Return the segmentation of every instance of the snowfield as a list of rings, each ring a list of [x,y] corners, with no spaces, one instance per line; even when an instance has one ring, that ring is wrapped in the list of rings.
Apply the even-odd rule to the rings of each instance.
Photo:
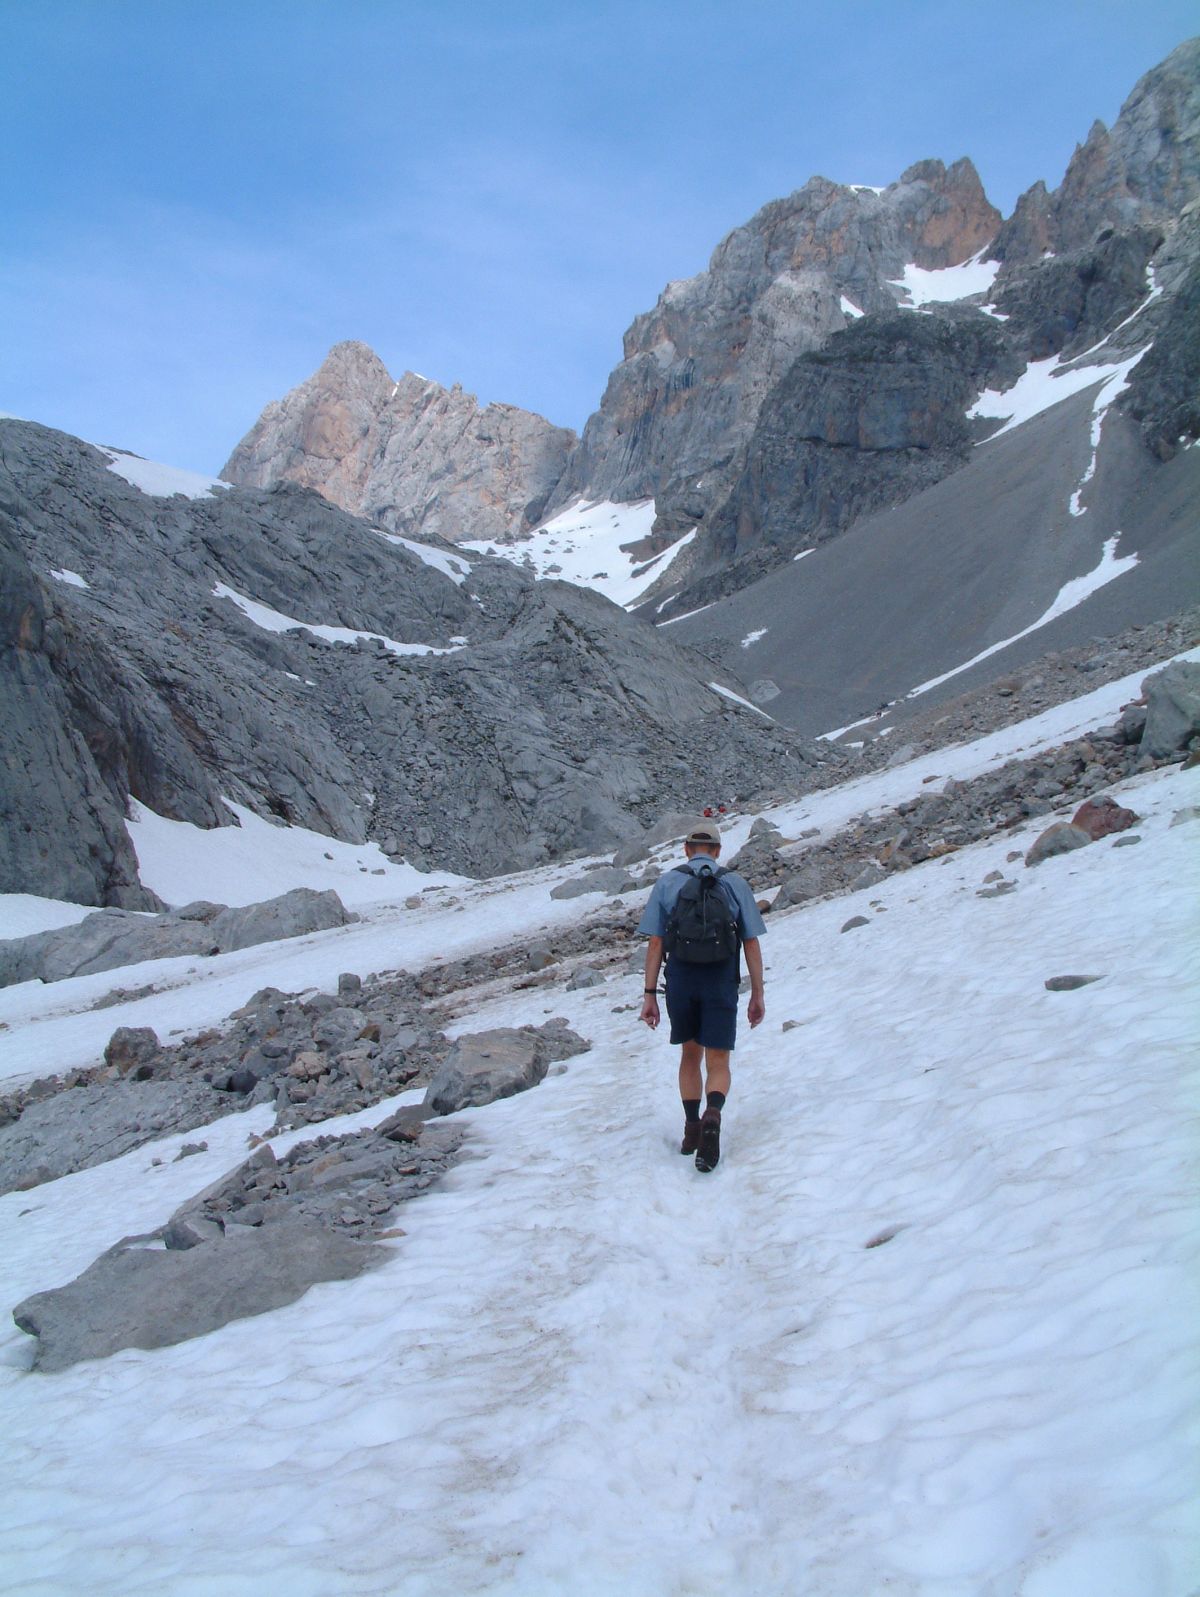
[[[561,1597],[1185,1597],[1200,1584],[1200,1547],[1194,1511],[1200,1261],[1195,1219],[1195,1034],[1200,775],[1170,767],[1112,790],[1139,814],[1137,847],[1109,838],[1032,870],[1010,860],[1052,817],[827,902],[767,918],[767,1021],[739,1039],[721,1166],[707,1177],[679,1156],[674,1051],[635,1023],[642,979],[634,970],[593,989],[502,989],[457,1017],[456,1033],[562,1015],[594,1045],[533,1091],[465,1114],[469,1153],[440,1186],[400,1210],[389,1264],[357,1281],[317,1286],[292,1306],[164,1351],[124,1353],[51,1376],[28,1373],[32,1342],[10,1324],[0,1332],[5,1434],[0,1591],[23,1597],[258,1597],[265,1589],[300,1597]],[[0,994],[0,1072],[93,1059],[116,1024],[197,1025],[226,1014],[260,985],[332,987],[338,972],[420,964],[577,921],[604,900],[551,901],[548,889],[575,865],[430,891],[421,909],[365,902],[361,925],[201,962],[173,961]],[[177,1204],[236,1164],[272,1117],[262,1108],[186,1133],[209,1151],[174,1165],[182,1135],[0,1202],[3,1303],[67,1281],[115,1240],[160,1224]],[[1126,679],[1014,728],[793,802],[772,815],[788,834],[844,821],[1108,721],[1136,686]],[[86,1006],[114,986],[166,975],[170,991],[95,1013]],[[274,1140],[278,1152],[300,1138],[383,1120],[397,1102]],[[1068,972],[1101,978],[1075,991],[1047,992],[1045,979]],[[1004,898],[976,896],[993,869],[1019,884]],[[729,853],[749,831],[748,815],[727,829]]]

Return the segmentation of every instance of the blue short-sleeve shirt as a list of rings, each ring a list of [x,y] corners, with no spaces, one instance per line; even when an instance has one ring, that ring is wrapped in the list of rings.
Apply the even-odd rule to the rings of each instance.
[[[766,929],[749,884],[737,872],[727,872],[719,878],[718,887],[737,916],[739,938],[744,942],[761,937]],[[677,868],[665,872],[654,886],[637,930],[637,935],[665,937],[668,919],[683,886],[683,877]],[[711,857],[698,855],[685,862],[684,868],[695,874],[716,869],[716,863]]]

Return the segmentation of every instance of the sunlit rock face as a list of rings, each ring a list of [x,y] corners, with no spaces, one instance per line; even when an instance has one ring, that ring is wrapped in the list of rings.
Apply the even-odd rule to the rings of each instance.
[[[441,537],[454,543],[469,538],[503,538],[535,523],[563,470],[576,435],[518,407],[498,403],[482,407],[457,385],[448,390],[409,371],[395,382],[377,357],[364,343],[346,342],[333,347],[318,372],[279,401],[271,403],[232,454],[221,475],[235,485],[261,487],[285,480],[315,489],[339,507],[402,534]]]

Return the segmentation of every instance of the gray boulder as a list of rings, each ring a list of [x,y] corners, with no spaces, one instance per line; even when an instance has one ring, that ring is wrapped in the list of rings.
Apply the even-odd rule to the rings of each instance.
[[[1093,841],[1089,833],[1082,828],[1066,822],[1060,822],[1054,824],[1041,833],[1025,856],[1026,867],[1033,867],[1050,858],[1084,847]]]
[[[551,1063],[587,1050],[591,1045],[560,1023],[551,1022],[540,1028],[499,1028],[459,1038],[429,1085],[424,1102],[430,1114],[445,1115],[467,1107],[476,1107],[524,1091],[543,1080]]]
[[[159,1040],[154,1030],[148,1027],[131,1027],[121,1026],[113,1033],[104,1051],[105,1063],[124,1075],[153,1061],[160,1048]]]
[[[762,887],[776,883],[788,868],[778,850],[784,840],[780,831],[757,820],[747,842],[728,862],[728,868],[737,872],[755,887]]]
[[[783,883],[772,904],[772,912],[807,902],[821,895],[829,885],[821,871],[816,866],[807,866],[788,876]]]
[[[465,1107],[476,1107],[526,1090],[544,1079],[550,1062],[538,1049],[536,1040],[528,1033],[509,1028],[499,1028],[459,1040],[429,1086],[424,1102],[431,1112],[438,1115],[450,1114]]]
[[[621,844],[614,853],[611,862],[613,867],[626,868],[647,858],[651,846],[647,839],[639,835]]]
[[[550,896],[560,901],[599,892],[611,895],[633,890],[637,884],[626,869],[615,867],[604,867],[560,883],[551,890]]]
[[[886,879],[887,873],[884,868],[872,860],[866,864],[851,881],[849,888],[853,891],[866,889],[878,885]]]
[[[209,929],[219,950],[225,952],[329,929],[357,921],[358,915],[347,912],[335,890],[320,891],[301,887],[269,900],[243,907],[224,909],[211,923]]]
[[[295,1301],[317,1282],[350,1279],[386,1261],[388,1250],[356,1241],[302,1218],[289,1216],[263,1228],[231,1227],[224,1236],[182,1250],[140,1245],[145,1239],[133,1239],[116,1245],[67,1286],[31,1295],[13,1310],[17,1327],[39,1339],[32,1367],[50,1374],[85,1360],[106,1357],[125,1348],[155,1349],[175,1344],[220,1328],[232,1320],[260,1314]]]
[[[697,818],[695,812],[671,812],[662,816],[648,828],[642,841],[650,848],[663,843],[679,841],[682,847],[681,841]]]
[[[33,979],[51,982],[152,960],[191,955],[212,955],[344,925],[359,918],[345,910],[336,892],[299,888],[262,903],[238,908],[194,904],[158,916],[113,909],[99,911],[73,926],[0,943],[0,986]]]
[[[1165,759],[1186,749],[1191,739],[1200,733],[1200,662],[1176,661],[1145,679],[1141,687],[1146,700],[1146,721],[1140,744],[1141,751],[1157,759]]]

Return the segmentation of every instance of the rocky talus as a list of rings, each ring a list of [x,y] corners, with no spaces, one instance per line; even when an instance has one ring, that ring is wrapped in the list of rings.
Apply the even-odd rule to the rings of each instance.
[[[481,406],[457,385],[449,389],[408,371],[396,382],[366,345],[351,341],[336,345],[315,374],[279,401],[271,403],[225,464],[221,476],[235,485],[264,488],[286,481],[313,488],[339,507],[400,534],[441,537],[449,541],[503,538],[536,523],[576,441],[575,433],[506,403]]]

